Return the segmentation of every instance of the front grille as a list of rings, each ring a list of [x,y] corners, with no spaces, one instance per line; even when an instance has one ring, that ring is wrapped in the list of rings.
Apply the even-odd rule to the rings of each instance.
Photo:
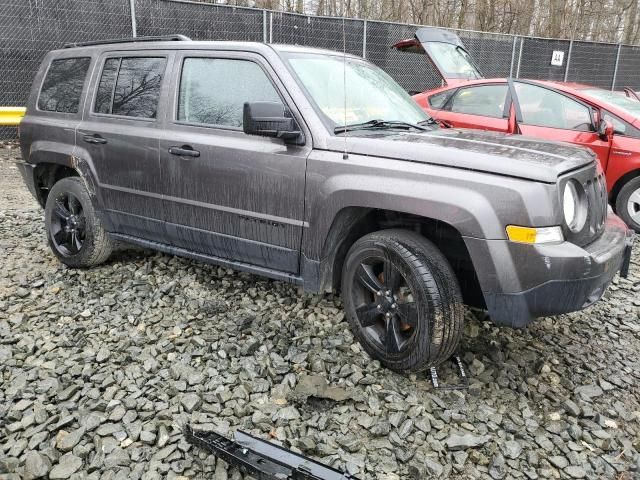
[[[607,195],[605,177],[603,173],[599,172],[596,177],[586,182],[584,186],[588,201],[589,209],[589,214],[587,218],[587,223],[589,230],[589,236],[593,238],[599,236],[602,232],[606,218],[607,210]]]
[[[586,245],[594,241],[601,235],[604,230],[608,207],[608,199],[605,176],[601,169],[597,167],[594,161],[594,165],[569,175],[562,180],[560,184],[562,192],[566,182],[570,179],[574,179],[582,185],[586,196],[587,206],[587,216],[583,228],[578,232],[571,231],[568,227],[564,226],[563,229],[567,240],[580,246]]]

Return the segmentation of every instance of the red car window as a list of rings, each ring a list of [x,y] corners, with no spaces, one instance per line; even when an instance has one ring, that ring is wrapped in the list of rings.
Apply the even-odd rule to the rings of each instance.
[[[585,131],[593,131],[593,124],[590,108],[566,96],[551,90],[531,84],[516,82],[515,87],[522,116],[522,123],[537,126],[570,130]]]
[[[435,94],[429,97],[429,104],[432,108],[437,109],[441,109],[445,104],[450,97],[454,94],[456,90],[448,90],[443,92]]]
[[[456,94],[447,105],[447,110],[457,113],[476,115],[498,118],[503,118],[507,91],[507,84],[498,84],[496,85],[484,85],[459,89]]]

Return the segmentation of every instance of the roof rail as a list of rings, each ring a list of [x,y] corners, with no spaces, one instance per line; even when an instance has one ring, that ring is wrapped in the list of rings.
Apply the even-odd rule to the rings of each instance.
[[[108,44],[145,42],[160,41],[192,41],[189,37],[179,34],[174,35],[152,36],[135,37],[112,39],[82,42],[69,43],[65,44],[63,48],[72,48],[84,46],[88,46]]]

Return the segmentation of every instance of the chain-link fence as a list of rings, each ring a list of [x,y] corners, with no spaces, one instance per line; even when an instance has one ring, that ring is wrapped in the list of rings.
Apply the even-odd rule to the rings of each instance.
[[[312,16],[221,5],[199,0],[0,0],[0,106],[20,106],[25,104],[33,77],[45,53],[69,42],[149,35],[182,34],[198,40],[236,40],[296,44],[342,51],[345,46],[347,52],[366,57],[389,73],[410,93],[440,86],[441,81],[433,67],[423,55],[397,51],[391,48],[394,43],[413,36],[417,26],[385,22]],[[640,90],[640,47],[589,42],[537,38],[467,31],[456,31],[486,77],[516,77],[588,83],[609,89],[621,89],[626,86]],[[0,138],[15,137],[15,129],[0,128]]]

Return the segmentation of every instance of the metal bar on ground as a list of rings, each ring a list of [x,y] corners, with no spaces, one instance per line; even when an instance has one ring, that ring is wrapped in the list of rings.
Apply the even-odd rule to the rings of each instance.
[[[26,108],[22,107],[0,107],[0,126],[18,126],[20,123],[26,112]]]
[[[293,452],[268,441],[263,440],[241,431],[235,431],[235,442],[217,433],[194,430],[190,425],[186,425],[184,433],[188,442],[213,454],[229,464],[237,467],[242,471],[261,480],[359,480],[353,476]]]

